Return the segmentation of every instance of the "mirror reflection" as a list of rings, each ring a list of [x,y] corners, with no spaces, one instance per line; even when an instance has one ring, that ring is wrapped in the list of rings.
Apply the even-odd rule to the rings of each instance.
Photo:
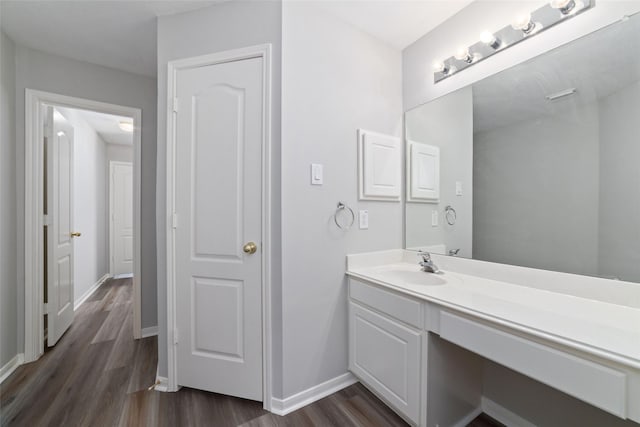
[[[640,282],[640,16],[636,15],[576,41],[407,112],[405,117],[407,153],[406,247],[500,263]]]

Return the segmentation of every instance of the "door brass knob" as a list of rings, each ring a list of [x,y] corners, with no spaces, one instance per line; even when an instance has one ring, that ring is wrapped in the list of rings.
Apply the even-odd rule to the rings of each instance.
[[[253,254],[255,253],[257,249],[257,245],[253,242],[247,242],[243,247],[243,251],[248,254]]]
[[[81,232],[71,232],[71,237],[79,237],[81,236]]]

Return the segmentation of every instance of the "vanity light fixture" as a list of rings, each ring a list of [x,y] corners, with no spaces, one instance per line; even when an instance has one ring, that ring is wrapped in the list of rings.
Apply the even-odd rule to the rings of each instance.
[[[124,131],[127,132],[133,132],[134,128],[133,123],[128,121],[120,121],[119,124],[119,128]]]
[[[533,33],[536,28],[536,23],[532,22],[530,14],[524,14],[518,16],[515,21],[511,24],[512,28],[516,30],[520,30],[526,35]]]
[[[488,45],[494,49],[499,49],[501,45],[501,41],[492,33],[489,31],[485,31],[480,34],[480,39],[484,44]]]
[[[458,49],[454,55],[444,60],[435,62],[433,68],[434,83],[441,81],[497,53],[502,51],[555,25],[595,7],[595,0],[551,0],[536,10],[516,17],[512,24],[494,32],[488,31],[482,32],[479,41],[467,47],[463,46]]]
[[[576,7],[576,3],[575,0],[551,0],[549,4],[552,8],[560,10],[560,11],[563,15],[567,15],[571,13],[574,9]]]
[[[470,55],[469,49],[465,47],[459,47],[455,55],[454,55],[457,60],[466,62],[470,64],[471,63],[472,63],[474,58]]]

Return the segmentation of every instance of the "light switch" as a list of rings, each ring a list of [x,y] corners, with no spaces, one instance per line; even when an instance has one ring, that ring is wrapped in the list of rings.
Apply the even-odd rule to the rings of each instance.
[[[368,210],[360,210],[359,213],[359,228],[362,229],[368,229]]]
[[[462,182],[458,181],[456,181],[456,196],[461,196],[463,195],[462,186]]]
[[[431,217],[431,221],[432,227],[437,227],[438,225],[438,211],[436,210],[432,210]]]
[[[323,165],[321,164],[312,164],[311,167],[311,184],[314,185],[322,185],[323,183]]]

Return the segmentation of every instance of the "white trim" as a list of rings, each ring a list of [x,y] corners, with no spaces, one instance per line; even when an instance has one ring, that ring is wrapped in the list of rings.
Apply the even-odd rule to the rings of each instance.
[[[95,283],[81,296],[76,300],[74,302],[74,311],[78,310],[79,307],[103,284],[110,278],[113,277],[109,274],[105,274]]]
[[[117,196],[114,194],[113,181],[114,166],[121,165],[125,165],[133,167],[133,162],[125,161],[120,161],[110,160],[108,167],[108,219],[109,241],[109,269],[113,272],[115,271],[114,264],[114,249],[115,245],[114,240],[114,198]],[[115,278],[133,277],[133,273],[122,274],[114,275]]]
[[[18,367],[24,363],[24,353],[19,353],[3,366],[0,369],[0,384],[12,374]]]
[[[300,392],[284,399],[272,398],[271,412],[277,415],[283,416],[345,388],[357,382],[357,378],[352,373],[348,372],[346,373]]]
[[[133,273],[125,273],[121,274],[113,275],[113,279],[123,279],[132,278],[134,277]]]
[[[158,334],[158,326],[153,326],[151,327],[143,328],[141,332],[142,339],[143,338],[151,337],[153,336],[157,336]]]
[[[110,114],[132,117],[134,125],[133,139],[134,147],[134,260],[133,297],[134,311],[133,332],[135,338],[140,338],[141,328],[141,297],[140,282],[141,278],[140,219],[141,149],[141,123],[142,113],[140,109],[29,89],[25,89],[25,217],[24,242],[25,268],[24,272],[25,318],[25,346],[24,361],[31,362],[36,360],[44,353],[44,344],[41,338],[44,332],[43,319],[43,290],[44,273],[43,269],[44,245],[42,205],[43,197],[43,130],[40,124],[44,122],[41,105],[45,104],[73,108],[80,108]]]
[[[169,392],[168,382],[168,378],[164,377],[157,376],[156,379],[156,383],[154,387],[153,386],[153,390],[161,392]]]
[[[480,415],[483,411],[481,405],[470,412],[453,425],[453,427],[465,427],[471,423],[474,419]]]
[[[483,412],[503,424],[509,426],[532,427],[536,427],[535,425],[492,400],[483,396],[481,399],[481,408]]]
[[[272,49],[270,44],[254,46],[168,62],[167,94],[166,187],[166,231],[167,235],[166,260],[167,294],[167,321],[168,391],[176,391],[179,387],[177,383],[177,357],[173,334],[176,327],[175,308],[176,297],[174,269],[175,260],[174,255],[175,237],[171,219],[175,211],[174,207],[175,153],[174,112],[173,103],[176,93],[176,75],[179,70],[259,57],[263,58],[263,132],[262,165],[262,293],[263,369],[263,408],[271,412],[272,402],[272,368],[271,347],[272,339],[271,316],[271,252],[272,248],[271,233],[271,196],[272,192],[271,171],[272,155],[271,151]]]

